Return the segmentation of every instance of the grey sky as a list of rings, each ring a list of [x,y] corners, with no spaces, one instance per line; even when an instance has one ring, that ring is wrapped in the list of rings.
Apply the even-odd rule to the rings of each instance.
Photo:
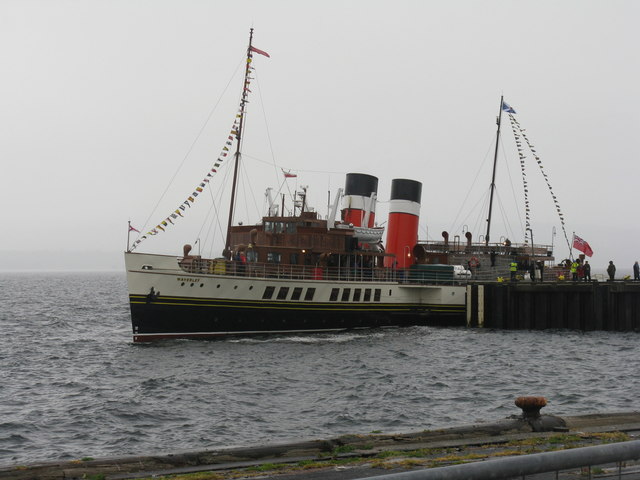
[[[640,3],[632,1],[292,1],[45,1],[5,0],[0,3],[0,50],[3,64],[0,151],[3,165],[0,186],[4,217],[0,249],[0,269],[14,269],[36,257],[41,268],[120,268],[128,218],[137,228],[152,228],[180,205],[212,167],[229,132],[241,87],[240,71],[251,25],[255,28],[254,45],[270,53],[270,59],[257,55],[244,149],[246,174],[256,193],[241,193],[251,206],[263,207],[263,190],[282,182],[279,166],[297,172],[297,185],[309,185],[310,199],[320,213],[326,215],[327,192],[343,185],[346,172],[364,172],[380,177],[380,200],[388,198],[392,178],[412,178],[423,182],[420,238],[439,239],[442,229],[458,235],[465,226],[477,236],[484,233],[483,219],[475,211],[489,185],[491,159],[500,94],[516,109],[518,120],[536,147],[564,213],[569,236],[574,231],[589,242],[595,253],[590,263],[603,268],[612,258],[620,269],[629,269],[640,253],[637,205],[639,171],[636,145],[640,122],[638,54]],[[505,118],[498,183],[501,202],[491,237],[522,241],[523,201],[520,167],[511,131]],[[211,203],[208,191],[176,226],[140,244],[139,250],[179,254],[182,245],[199,237],[219,254],[220,233],[201,226]],[[552,227],[556,227],[557,258],[569,255],[547,187],[529,155],[531,217],[535,243],[551,243]],[[257,209],[241,207],[236,218],[246,222],[259,220]],[[222,168],[209,190],[217,196],[228,168]],[[153,214],[155,207],[184,157],[186,161]],[[386,220],[385,203],[379,204],[378,220]],[[520,220],[513,206],[514,191],[521,211]]]

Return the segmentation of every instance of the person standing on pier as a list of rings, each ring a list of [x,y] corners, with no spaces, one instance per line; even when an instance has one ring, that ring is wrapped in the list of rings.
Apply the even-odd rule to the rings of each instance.
[[[607,268],[607,272],[611,281],[613,281],[615,277],[616,268],[612,260],[611,262],[610,260],[609,265]]]
[[[584,267],[581,261],[578,261],[577,273],[578,277],[578,281],[582,282],[584,278]]]
[[[591,270],[590,265],[587,260],[586,262],[585,260],[584,271],[584,281],[587,282],[591,282],[591,278],[590,271]]]
[[[570,272],[572,275],[572,281],[578,281],[578,274],[577,270],[579,265],[576,261],[573,261],[571,264],[570,268]]]
[[[640,281],[640,266],[638,262],[639,261],[636,261],[633,266],[634,281]]]

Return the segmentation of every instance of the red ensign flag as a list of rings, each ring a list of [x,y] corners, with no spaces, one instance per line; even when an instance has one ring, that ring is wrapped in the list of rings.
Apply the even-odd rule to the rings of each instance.
[[[593,251],[588,243],[584,240],[578,236],[574,234],[573,244],[573,248],[574,248],[582,252],[587,256],[590,257],[593,255]]]

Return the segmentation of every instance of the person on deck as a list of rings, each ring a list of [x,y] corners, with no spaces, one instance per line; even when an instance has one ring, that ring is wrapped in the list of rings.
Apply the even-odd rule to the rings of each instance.
[[[633,266],[633,269],[634,281],[640,281],[640,266],[638,262],[639,261],[636,261]]]
[[[587,282],[591,282],[591,277],[590,273],[591,269],[590,265],[588,261],[585,261],[584,270],[584,281]]]
[[[531,282],[535,282],[536,276],[536,263],[533,261],[531,261],[529,265],[529,270],[530,278]]]
[[[544,280],[544,261],[540,261],[538,262],[538,266],[540,273],[540,282],[543,282]]]
[[[607,268],[607,272],[611,281],[613,281],[615,277],[616,268],[612,261],[610,261],[608,266]]]
[[[516,281],[516,276],[518,265],[516,262],[512,261],[510,264],[510,279],[512,282]]]

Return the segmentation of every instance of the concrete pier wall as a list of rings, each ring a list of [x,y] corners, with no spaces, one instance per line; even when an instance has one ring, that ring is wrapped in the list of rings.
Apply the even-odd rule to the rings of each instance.
[[[529,283],[482,283],[470,284],[467,288],[467,325],[471,327],[481,327],[503,329],[571,329],[589,331],[599,330],[612,331],[640,331],[640,283],[627,282],[555,283]]]

